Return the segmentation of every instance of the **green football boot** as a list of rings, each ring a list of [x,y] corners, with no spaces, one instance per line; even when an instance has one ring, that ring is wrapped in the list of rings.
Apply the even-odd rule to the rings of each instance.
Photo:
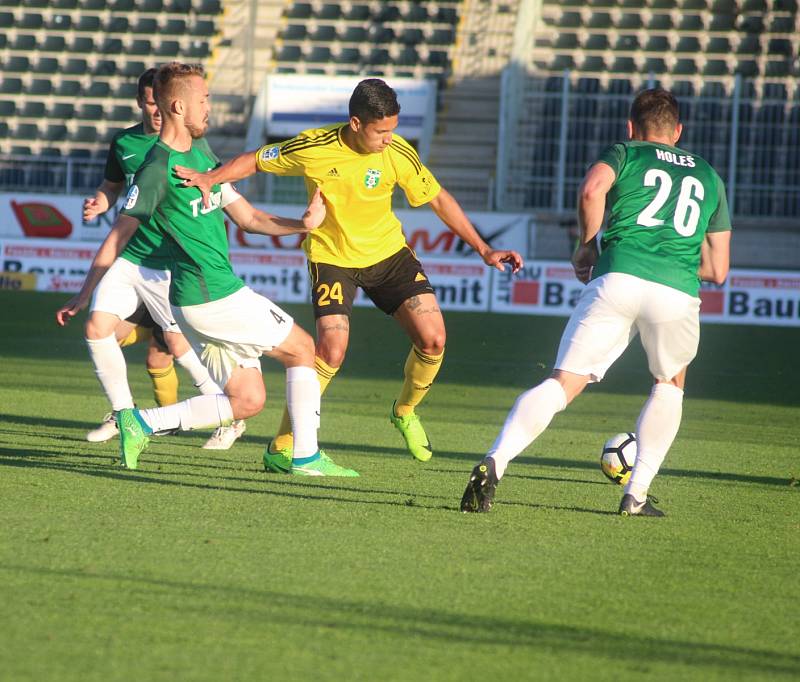
[[[120,459],[123,466],[132,470],[137,469],[139,456],[149,443],[149,438],[142,423],[138,417],[136,409],[124,409],[119,411],[116,418],[120,437]]]
[[[271,453],[271,449],[273,441],[271,441],[265,450],[263,456],[263,463],[265,471],[269,472],[286,474],[291,473],[292,469],[293,448],[284,448]]]
[[[391,423],[399,430],[405,441],[408,450],[413,457],[419,461],[425,462],[431,459],[432,455],[432,447],[418,416],[413,412],[404,416],[396,416],[395,411],[396,401],[392,407],[390,418]]]
[[[352,477],[359,477],[358,472],[338,465],[329,457],[325,454],[323,450],[320,450],[309,458],[294,459],[292,464],[291,471],[292,475],[309,476]]]

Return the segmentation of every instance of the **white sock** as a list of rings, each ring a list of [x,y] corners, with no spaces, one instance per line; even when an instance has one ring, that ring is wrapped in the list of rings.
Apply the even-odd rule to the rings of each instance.
[[[111,335],[102,339],[86,339],[90,357],[94,365],[96,375],[114,411],[135,407],[127,379],[127,371],[124,356],[115,335]]]
[[[647,492],[663,461],[679,429],[682,413],[683,390],[669,383],[658,383],[653,386],[650,396],[643,407],[636,426],[638,451],[631,477],[624,490],[624,494],[632,494],[637,501],[641,502],[646,499]]]
[[[139,414],[155,433],[177,429],[184,431],[201,428],[215,428],[219,426],[229,424],[233,418],[233,414],[229,399],[225,394],[216,395],[200,395],[169,406],[140,410]]]
[[[315,454],[318,450],[317,432],[320,421],[320,387],[315,368],[299,366],[286,368],[286,383],[287,405],[291,421],[294,439],[293,452],[293,458],[304,458]]]
[[[203,364],[195,352],[191,348],[181,356],[176,358],[177,363],[187,371],[190,375],[196,388],[204,395],[216,395],[224,392],[211,377],[207,369]]]
[[[519,396],[507,417],[500,434],[487,454],[494,459],[498,479],[503,475],[509,462],[521,452],[546,429],[555,414],[565,409],[567,402],[566,395],[561,385],[557,380],[550,378]]]

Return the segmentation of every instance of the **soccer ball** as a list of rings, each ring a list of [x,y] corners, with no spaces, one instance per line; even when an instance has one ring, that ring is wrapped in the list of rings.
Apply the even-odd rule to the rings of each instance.
[[[635,433],[620,433],[607,440],[603,447],[600,459],[601,470],[609,480],[620,485],[625,485],[630,478],[637,454],[637,442]]]

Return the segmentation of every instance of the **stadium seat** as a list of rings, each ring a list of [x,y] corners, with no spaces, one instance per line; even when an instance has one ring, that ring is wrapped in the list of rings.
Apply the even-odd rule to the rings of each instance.
[[[635,34],[620,34],[614,46],[614,52],[627,52],[639,50],[640,46],[638,36]],[[607,37],[604,35],[601,37],[606,44],[607,42]]]
[[[755,78],[759,74],[758,63],[753,59],[740,59],[733,71],[747,78]]]
[[[389,64],[391,60],[388,49],[382,48],[376,48],[371,49],[368,55],[364,60],[364,64],[372,66],[380,66]]]
[[[26,100],[21,109],[17,112],[17,116],[27,118],[41,118],[45,116],[46,111],[44,102],[31,100]]]
[[[73,103],[67,102],[55,102],[50,109],[49,118],[53,119],[68,120],[74,118],[75,112],[75,107]]]
[[[713,15],[709,24],[709,31],[723,32],[733,31],[735,27],[736,18],[735,14],[717,14]]]
[[[216,15],[222,12],[222,4],[220,0],[200,0],[199,7],[195,10],[200,14]]]
[[[667,14],[653,14],[646,28],[650,31],[667,31],[673,29],[673,20],[671,15]]]
[[[704,29],[703,17],[698,14],[687,14],[683,15],[677,27],[678,30],[683,31],[703,31]]]
[[[767,50],[768,54],[775,55],[781,55],[791,59],[793,52],[792,43],[789,39],[781,38],[774,38],[769,40]]]
[[[396,5],[389,3],[382,3],[382,5],[373,18],[373,20],[376,24],[400,21],[400,14],[399,9]]]
[[[47,35],[39,47],[40,51],[51,52],[62,52],[65,50],[66,42],[64,37],[60,35]]]
[[[41,74],[54,74],[58,72],[59,66],[58,59],[51,57],[40,57],[30,70],[34,73]]]
[[[35,78],[31,80],[30,84],[26,90],[26,94],[40,96],[46,96],[52,93],[53,89],[53,84],[50,78],[42,79]]]
[[[758,35],[743,35],[736,49],[736,53],[742,55],[757,55],[761,53],[761,42]]]
[[[215,31],[215,27],[214,22],[209,20],[200,19],[195,21],[191,29],[192,35],[200,37],[209,37],[214,35]]]
[[[326,3],[321,6],[319,11],[315,13],[315,17],[319,20],[332,21],[339,19],[341,16],[341,9],[340,4]]]
[[[168,19],[164,24],[160,31],[160,35],[178,38],[185,34],[187,30],[187,22],[183,19]]]
[[[758,34],[764,32],[764,16],[751,14],[752,15],[740,15],[740,20],[738,24],[738,28],[741,32]]]
[[[395,38],[395,33],[392,28],[379,25],[374,25],[369,30],[369,39],[372,44],[379,45],[387,44],[393,42]]]
[[[768,5],[766,0],[742,0],[739,11],[743,14],[748,13],[766,14],[768,10]]]
[[[9,46],[10,50],[27,51],[31,51],[36,48],[37,42],[35,35],[29,34],[17,34],[16,36]]]
[[[196,40],[191,42],[187,49],[183,53],[184,57],[200,60],[207,58],[210,54],[210,46],[208,42]]]
[[[393,61],[395,65],[404,66],[413,66],[420,63],[420,59],[419,55],[414,47],[410,45],[405,45],[400,51]]]
[[[674,81],[670,90],[677,98],[689,98],[694,97],[695,91],[694,84],[690,81]],[[683,111],[683,102],[681,108],[682,115],[681,118],[686,119],[687,117]]]
[[[43,27],[44,23],[43,15],[38,13],[25,13],[16,24],[17,29],[22,29],[37,30]]]
[[[663,35],[652,35],[645,46],[644,51],[650,53],[666,53],[671,51],[671,47],[667,36]]]
[[[75,9],[79,6],[78,0],[51,0],[50,6],[56,9]]]
[[[610,94],[629,95],[632,91],[632,85],[630,79],[622,79],[612,78],[608,84],[608,91]]]
[[[636,65],[634,59],[631,57],[616,57],[610,68],[610,72],[615,74],[622,73],[632,73],[636,72]]]
[[[137,39],[131,41],[127,49],[127,54],[135,56],[150,56],[152,49],[150,40],[141,39]]]
[[[681,0],[681,11],[703,11],[707,9],[706,0]]]
[[[3,76],[2,81],[0,81],[0,93],[9,94],[20,94],[23,89],[22,81],[20,78]]]
[[[124,105],[113,106],[107,116],[108,120],[118,122],[130,121],[133,122],[138,118],[138,114],[132,107]]]
[[[575,69],[575,62],[573,56],[569,54],[563,54],[561,55],[555,55],[549,65],[549,69],[554,70]]]
[[[339,38],[343,42],[360,44],[368,40],[368,32],[364,27],[358,26],[347,26]]]
[[[773,17],[769,26],[769,33],[782,33],[793,34],[795,31],[795,18],[792,16],[782,16],[778,15]]]
[[[14,116],[16,111],[16,105],[14,101],[8,100],[0,100],[0,117],[4,117],[6,118]]]
[[[106,33],[127,33],[129,29],[129,21],[128,17],[115,15],[110,17],[106,22],[104,29]]]
[[[322,24],[317,26],[315,30],[310,33],[308,37],[312,41],[329,43],[335,41],[337,36],[335,26],[326,24]]]
[[[286,17],[294,19],[309,19],[312,15],[312,8],[310,3],[290,3],[286,12]]]
[[[73,140],[80,142],[94,142],[97,137],[97,129],[93,126],[78,126],[75,133],[72,137]]]
[[[407,23],[426,23],[428,20],[428,10],[422,3],[411,3],[407,8],[407,9],[402,15],[403,20]]]
[[[791,76],[792,62],[788,60],[771,60],[766,62],[764,72],[764,77],[782,78]]]
[[[697,73],[697,65],[694,58],[678,58],[676,61],[672,69],[672,73],[682,75],[692,75]]]
[[[148,67],[144,62],[140,61],[129,60],[124,63],[120,75],[139,79],[138,78]]]
[[[100,17],[97,15],[80,15],[77,21],[73,26],[73,30],[83,32],[89,32],[93,33],[101,30],[102,24]]]
[[[14,131],[13,135],[15,139],[38,140],[40,133],[38,125],[34,123],[18,123]]]
[[[174,59],[180,54],[180,45],[177,41],[169,40],[162,40],[158,45],[154,51],[154,55],[161,58]]]
[[[591,29],[601,29],[610,28],[613,24],[611,16],[608,12],[600,11],[595,11],[590,16],[589,21],[585,24]]]
[[[431,17],[435,22],[455,25],[458,19],[458,14],[456,9],[452,7],[440,6],[434,17]]]
[[[295,23],[288,24],[281,37],[285,41],[303,41],[307,36],[308,31],[305,24]]]
[[[137,97],[137,82],[123,82],[117,86],[113,93],[113,96],[118,99],[132,100]],[[143,69],[138,73],[140,74],[145,70]]]
[[[424,35],[421,29],[417,28],[405,28],[398,37],[399,42],[405,45],[413,46],[424,42]]]
[[[123,53],[123,44],[121,39],[117,38],[106,38],[100,46],[98,51],[102,54],[117,55]]]
[[[727,54],[731,52],[731,47],[729,39],[726,37],[711,37],[705,49],[706,53],[717,54]]]
[[[71,30],[72,22],[70,15],[56,14],[50,18],[46,24],[46,28],[50,30],[63,31]]]
[[[7,59],[3,65],[3,71],[13,73],[27,73],[30,68],[30,61],[27,56],[13,55]]]
[[[580,67],[582,72],[592,73],[605,72],[607,67],[606,66],[604,58],[601,56],[591,55],[585,57]]]
[[[331,52],[330,47],[314,45],[305,59],[306,62],[315,63],[328,63],[331,59]]]
[[[580,28],[583,24],[583,20],[581,14],[577,12],[563,12],[559,18],[557,24],[559,27],[566,28]]]
[[[694,36],[684,36],[679,39],[674,51],[680,53],[698,54],[702,52],[699,39]]]
[[[87,73],[87,59],[72,58],[68,58],[62,66],[61,73],[68,75],[83,75]]]
[[[0,12],[0,28],[10,28],[14,26],[15,20],[13,13],[9,12]]]
[[[185,15],[191,12],[192,8],[192,0],[168,0],[164,6],[165,11],[172,13]]]
[[[643,66],[643,72],[646,73],[662,74],[667,72],[667,66],[665,60],[659,57],[647,57]]]
[[[579,44],[578,34],[571,32],[560,32],[554,44],[554,48],[570,50],[578,48]]]
[[[111,0],[109,7],[110,10],[116,12],[133,12],[136,8],[136,4],[135,0]]]
[[[110,86],[107,82],[97,81],[92,81],[84,91],[84,97],[105,98],[110,95]]]
[[[347,48],[341,48],[336,58],[337,63],[346,65],[349,64],[356,64],[361,60],[360,50],[357,48]]]
[[[362,22],[368,20],[370,16],[370,9],[368,5],[354,3],[343,13],[342,18],[349,21],[357,21]]]
[[[726,61],[718,59],[708,59],[705,64],[702,71],[702,74],[708,76],[718,76],[727,75],[729,71]]]
[[[437,28],[432,31],[427,41],[431,45],[449,45],[453,43],[455,38],[454,30],[450,28]]]
[[[158,24],[156,19],[151,17],[139,17],[135,24],[132,25],[130,29],[132,33],[141,34],[156,35],[158,32]]]
[[[61,82],[54,92],[55,95],[69,97],[74,97],[79,95],[81,91],[81,85],[79,81],[62,78]]]
[[[711,12],[714,14],[730,14],[734,15],[737,13],[738,9],[736,0],[712,0],[711,7]]]
[[[595,33],[590,35],[583,45],[583,50],[607,50],[609,47],[608,35],[604,33]],[[630,37],[628,36],[622,36],[621,39]]]
[[[94,41],[92,37],[86,36],[73,36],[69,43],[67,45],[67,51],[79,54],[89,54],[94,52]]]
[[[627,12],[622,14],[616,24],[616,27],[621,30],[637,30],[643,28],[643,21],[641,13],[635,12]]]
[[[106,0],[80,0],[80,8],[84,10],[88,10],[99,11],[105,10],[107,6]]]
[[[109,77],[115,75],[117,66],[116,61],[100,59],[96,62],[92,70],[92,74],[95,75]]]
[[[283,45],[277,53],[276,60],[280,62],[296,62],[300,60],[302,56],[301,48],[299,46],[291,45]]]
[[[138,11],[150,13],[159,13],[163,11],[163,0],[141,0],[140,2],[136,3]]]

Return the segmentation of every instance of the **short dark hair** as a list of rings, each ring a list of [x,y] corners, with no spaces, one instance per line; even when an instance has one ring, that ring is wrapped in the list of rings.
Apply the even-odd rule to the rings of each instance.
[[[154,97],[160,110],[167,110],[170,105],[170,100],[185,81],[194,76],[205,77],[205,72],[203,66],[199,64],[187,64],[176,62],[170,62],[158,67],[153,83]]]
[[[377,78],[369,78],[361,81],[354,90],[349,101],[349,117],[356,117],[364,124],[399,114],[400,108],[395,91],[382,80]]]
[[[154,79],[158,68],[150,68],[141,74],[138,80],[137,89],[137,101],[144,101],[144,90],[148,87],[153,88]]]
[[[638,94],[631,105],[629,118],[635,128],[644,133],[674,130],[680,120],[678,102],[672,93],[661,88],[653,88],[644,90]]]

